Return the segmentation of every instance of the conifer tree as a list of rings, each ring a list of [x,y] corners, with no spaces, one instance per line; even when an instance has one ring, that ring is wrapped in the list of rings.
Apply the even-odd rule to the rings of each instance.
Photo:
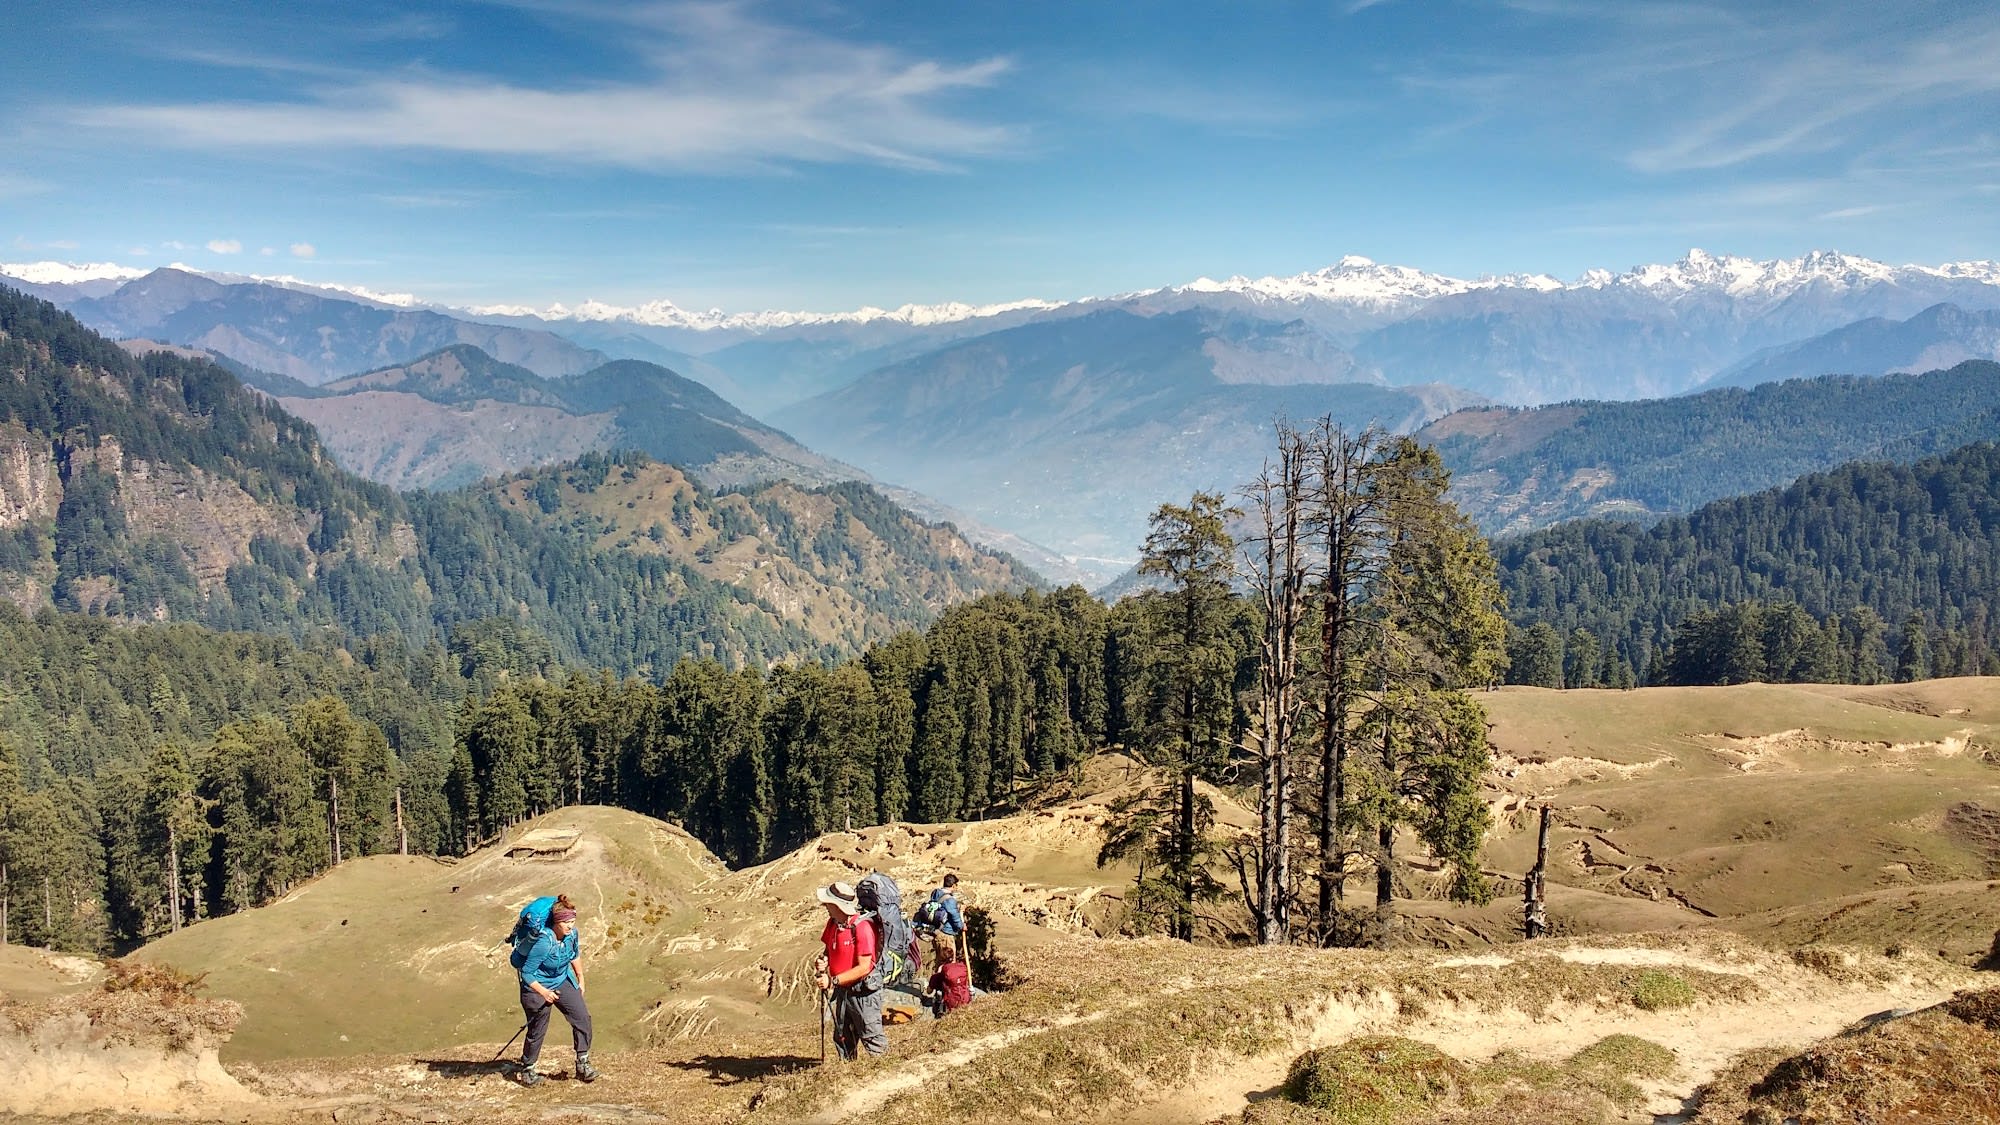
[[[1138,571],[1161,580],[1165,588],[1141,595],[1142,614],[1153,649],[1146,670],[1147,725],[1142,729],[1142,751],[1150,763],[1165,770],[1172,779],[1172,821],[1165,837],[1152,836],[1153,846],[1165,845],[1160,859],[1169,899],[1166,903],[1168,936],[1192,941],[1198,903],[1220,893],[1206,862],[1213,846],[1207,832],[1212,811],[1197,790],[1196,780],[1213,774],[1225,763],[1235,728],[1234,682],[1238,657],[1231,631],[1234,542],[1224,524],[1233,513],[1220,494],[1197,492],[1186,506],[1163,504],[1154,512]]]

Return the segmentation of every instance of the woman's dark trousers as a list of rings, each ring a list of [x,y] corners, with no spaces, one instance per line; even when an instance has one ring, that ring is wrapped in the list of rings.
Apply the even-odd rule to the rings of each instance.
[[[551,1005],[523,983],[519,993],[527,1024],[521,1064],[524,1069],[532,1069],[538,1061],[551,1018],[551,1009],[560,1010],[571,1027],[575,1052],[580,1058],[589,1055],[592,1037],[592,1022],[582,993],[573,982],[565,982],[556,990],[556,1001]]]

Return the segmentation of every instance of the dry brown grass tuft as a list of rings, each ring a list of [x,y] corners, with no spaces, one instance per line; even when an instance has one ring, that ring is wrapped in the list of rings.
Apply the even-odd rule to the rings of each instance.
[[[1699,1092],[1698,1125],[1776,1125],[1783,1120],[1812,1125],[1866,1121],[1952,1122],[1967,1125],[2000,1123],[2000,989],[1965,993],[1938,1007],[1831,1039],[1793,1056],[1773,1049],[1747,1055]]]
[[[107,961],[105,977],[96,989],[64,997],[4,1005],[5,1016],[16,1032],[26,1035],[43,1023],[79,1012],[87,1017],[96,1037],[107,1043],[161,1046],[172,1052],[198,1046],[215,1046],[228,1039],[243,1014],[237,1002],[203,997],[203,974],[189,974],[164,964],[136,961]]]

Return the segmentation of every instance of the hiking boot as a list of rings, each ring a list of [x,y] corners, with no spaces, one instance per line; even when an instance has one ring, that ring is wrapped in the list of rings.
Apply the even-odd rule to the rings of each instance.
[[[533,1066],[517,1065],[512,1075],[513,1080],[525,1087],[533,1087],[542,1081],[542,1077]]]
[[[587,1055],[577,1057],[574,1073],[575,1078],[579,1081],[586,1083],[594,1082],[599,1076],[598,1070],[592,1066]]]

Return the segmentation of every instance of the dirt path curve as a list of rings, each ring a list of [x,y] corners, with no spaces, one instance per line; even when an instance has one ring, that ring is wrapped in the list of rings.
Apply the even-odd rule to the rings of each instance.
[[[1964,982],[1962,972],[1934,962],[1888,983],[1854,974],[1825,973],[1775,957],[1728,964],[1672,950],[1583,948],[1563,951],[1562,959],[1584,963],[1682,967],[1750,976],[1761,994],[1747,1003],[1703,1002],[1687,1008],[1649,1012],[1622,1002],[1556,1005],[1538,1016],[1457,1005],[1435,1006],[1416,1019],[1403,1016],[1389,995],[1329,1003],[1293,1043],[1264,1055],[1240,1061],[1186,1086],[1121,1110],[1121,1116],[1169,1125],[1194,1125],[1243,1112],[1250,1102],[1276,1093],[1297,1054],[1364,1035],[1391,1034],[1427,1042],[1463,1062],[1485,1062],[1504,1050],[1556,1061],[1613,1034],[1632,1034],[1674,1050],[1679,1068],[1666,1080],[1638,1083],[1650,1099],[1645,1109],[1669,1121],[1684,1110],[1694,1091],[1744,1051],[1767,1047],[1805,1047],[1875,1014],[1926,1007],[1950,997]],[[1490,956],[1476,963],[1496,964]]]

